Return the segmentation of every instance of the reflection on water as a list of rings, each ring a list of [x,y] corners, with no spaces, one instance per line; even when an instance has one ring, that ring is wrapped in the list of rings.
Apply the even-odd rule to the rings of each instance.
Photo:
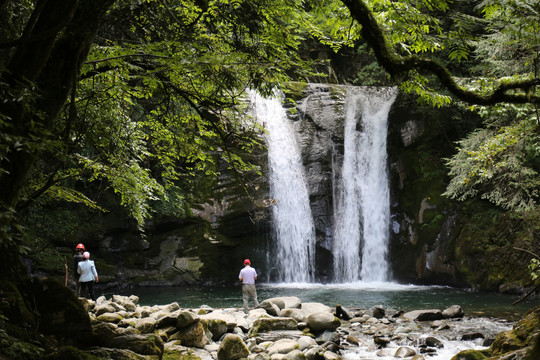
[[[415,309],[444,309],[452,305],[457,304],[461,306],[466,314],[472,316],[490,316],[514,320],[539,303],[538,299],[530,299],[514,306],[511,304],[520,297],[491,293],[483,293],[438,286],[425,286],[403,285],[392,283],[368,283],[359,282],[344,284],[257,284],[259,301],[269,298],[283,296],[298,296],[302,302],[318,302],[333,307],[337,304],[350,308],[367,309],[375,305],[382,305],[386,308],[408,311]],[[197,308],[203,305],[207,305],[215,308],[242,307],[241,286],[226,287],[206,287],[194,288],[172,287],[159,287],[137,288],[122,292],[125,296],[133,294],[139,296],[141,305],[166,304],[177,301],[182,308]]]

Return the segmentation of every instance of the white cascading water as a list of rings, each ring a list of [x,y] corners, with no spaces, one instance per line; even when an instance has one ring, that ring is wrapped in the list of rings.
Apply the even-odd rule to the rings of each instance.
[[[276,252],[272,267],[277,269],[278,281],[290,283],[311,282],[313,278],[315,243],[315,233],[308,192],[302,165],[299,148],[292,125],[286,115],[286,111],[281,102],[277,97],[266,99],[252,91],[251,100],[254,107],[257,119],[267,130],[266,139],[268,150],[270,194],[275,203],[272,207],[273,215],[273,223],[276,239]]]
[[[386,145],[387,129],[387,117],[397,92],[395,88],[375,89],[355,87],[349,87],[347,94],[344,136],[344,151],[341,175],[335,206],[334,237],[333,251],[334,257],[334,273],[336,282],[352,282],[360,280],[368,282],[386,281],[388,276],[388,266],[387,259],[390,211]]]

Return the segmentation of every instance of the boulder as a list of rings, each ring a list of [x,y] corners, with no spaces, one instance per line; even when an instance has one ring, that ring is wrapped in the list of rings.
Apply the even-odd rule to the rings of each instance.
[[[285,305],[284,308],[301,308],[302,303],[300,299],[300,298],[292,296],[288,297],[279,297],[284,301]]]
[[[318,344],[323,344],[323,347],[330,345],[332,346],[341,342],[340,337],[337,333],[337,332],[326,330],[322,332],[315,339]]]
[[[425,340],[425,344],[430,347],[440,348],[444,348],[444,345],[441,340],[431,336],[428,336]]]
[[[442,314],[443,318],[447,319],[450,318],[460,318],[464,316],[464,313],[460,305],[452,305],[452,306],[444,310],[443,310]]]
[[[346,337],[346,341],[350,344],[352,344],[358,346],[360,343],[359,339],[356,336],[352,335],[347,335]]]
[[[341,325],[341,321],[336,317],[332,314],[328,312],[316,312],[307,316],[306,321],[310,329],[315,332],[321,332],[327,330],[333,331],[337,329]]]
[[[120,349],[112,348],[101,347],[97,348],[93,348],[88,350],[85,350],[85,354],[92,356],[92,358],[103,359],[126,360],[152,360],[159,358],[155,356],[149,357],[148,355],[144,355],[138,354],[128,349]]]
[[[308,336],[301,336],[297,341],[299,350],[303,350],[302,351],[312,346],[316,346],[317,344],[317,342],[312,338]]]
[[[336,311],[335,313],[336,317],[346,320],[349,320],[353,318],[353,316],[349,309],[343,307],[339,304],[337,305],[336,306]]]
[[[383,306],[382,305],[378,305],[373,307],[367,312],[372,315],[372,317],[379,319],[382,319],[385,315],[385,310]]]
[[[285,308],[279,312],[279,316],[282,317],[289,317],[294,319],[298,321],[299,322],[304,321],[304,320],[306,316],[303,310],[296,308]]]
[[[93,312],[97,316],[107,313],[112,313],[116,312],[116,308],[111,305],[112,304],[106,303],[102,303],[97,305],[96,305]]]
[[[232,314],[219,310],[217,310],[207,314],[199,315],[200,319],[211,320],[219,320],[225,322],[227,327],[228,331],[232,331],[235,327],[240,325],[241,322],[244,327],[247,323],[245,319],[240,316],[237,318]]]
[[[313,347],[308,350],[304,352],[305,355],[308,360],[323,360],[324,358],[324,350],[319,346],[315,347]]]
[[[396,334],[400,334],[409,333],[417,330],[418,328],[418,326],[414,323],[402,323],[395,329],[394,333]]]
[[[273,330],[297,330],[298,323],[295,319],[289,318],[285,318],[277,317],[275,318],[260,318],[255,321],[250,329],[249,336],[254,336],[261,332],[267,332]]]
[[[169,341],[176,340],[180,341],[181,345],[190,347],[203,348],[208,343],[208,339],[206,335],[206,329],[201,321],[198,321],[188,326],[181,329],[177,332],[173,334],[169,337]]]
[[[125,310],[130,311],[135,311],[136,307],[136,303],[133,302],[133,300],[126,296],[117,295],[113,295],[111,301],[112,301],[111,305],[118,304],[122,306]]]
[[[298,350],[294,350],[287,354],[286,360],[307,360],[306,356],[305,355],[302,351]]]
[[[224,333],[225,334],[228,330],[228,327],[226,322],[224,320],[220,319],[213,319],[209,318],[211,319],[201,319],[202,322],[206,322],[207,327],[208,329],[212,334],[212,340],[216,341],[220,339]]]
[[[249,350],[243,341],[239,336],[231,334],[227,334],[221,343],[217,352],[217,356],[218,360],[234,360],[242,358],[246,358],[249,354]]]
[[[115,312],[111,312],[113,313],[104,313],[98,316],[97,315],[97,320],[104,322],[114,323],[116,324],[120,323],[123,319],[121,315]]]
[[[411,357],[415,355],[416,355],[416,351],[410,348],[406,347],[399,347],[396,351],[394,355],[394,357],[400,358],[404,358]]]
[[[390,339],[386,337],[379,336],[375,336],[374,338],[374,342],[379,348],[383,348],[387,346],[388,343],[390,343]]]
[[[110,342],[113,337],[117,336],[117,332],[118,326],[112,323],[98,321],[92,324],[92,334],[96,343],[101,346],[109,346]]]
[[[281,310],[287,307],[284,299],[280,297],[277,297],[275,298],[266,299],[265,301],[267,301],[275,305]]]
[[[127,349],[132,351],[138,354],[147,355],[156,355],[161,357],[163,352],[164,346],[163,342],[159,336],[147,334],[148,335],[141,335],[132,334],[119,336],[113,338],[110,343],[112,347],[119,349]]]
[[[270,358],[268,354],[263,352],[264,353],[258,353],[250,354],[247,359],[250,360],[270,360]]]
[[[476,332],[474,333],[463,334],[461,338],[462,341],[469,341],[477,339],[484,339],[484,335],[482,333]]]
[[[175,312],[176,311],[180,309],[180,307],[178,303],[176,302],[174,302],[170,304],[164,306],[162,310],[167,313]]]
[[[308,315],[312,313],[325,312],[332,313],[332,309],[329,307],[323,304],[317,303],[302,303],[301,308],[304,312],[307,316]]]
[[[324,359],[327,360],[341,360],[342,358],[338,355],[335,353],[331,351],[327,351],[325,352],[324,353]]]
[[[196,314],[192,312],[188,311],[182,311],[178,313],[176,326],[180,329],[187,327],[199,321],[200,317]]]
[[[427,310],[416,310],[408,312],[402,315],[405,319],[406,318],[410,320],[421,321],[428,321],[439,320],[443,318],[442,312],[440,310],[436,309],[431,309]]]
[[[157,317],[156,322],[156,328],[160,329],[162,328],[166,328],[172,326],[177,326],[178,322],[178,316],[180,312],[181,311],[176,311],[167,313],[163,313],[162,316]]]
[[[261,302],[257,307],[258,308],[264,309],[269,315],[274,316],[278,316],[279,311],[280,313],[280,308],[275,304],[269,300],[265,300]]]
[[[146,317],[148,318],[138,319],[134,319],[134,328],[140,331],[141,334],[152,333],[155,329],[156,323],[154,319],[150,317]]]
[[[290,339],[282,339],[275,342],[267,348],[268,353],[271,357],[275,354],[287,354],[292,351],[299,348],[299,344],[294,340]]]

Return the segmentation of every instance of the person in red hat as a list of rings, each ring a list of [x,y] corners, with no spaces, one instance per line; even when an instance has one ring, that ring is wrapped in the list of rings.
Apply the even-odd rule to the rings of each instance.
[[[83,254],[85,250],[84,244],[80,243],[75,246],[77,247],[76,248],[77,254],[74,255],[74,269],[73,267],[74,276],[76,284],[76,296],[80,298],[81,292],[81,286],[79,280],[80,275],[79,274],[77,270],[78,270],[78,263],[84,259]]]
[[[256,308],[259,304],[257,297],[257,293],[255,285],[255,281],[257,278],[257,274],[255,269],[251,267],[251,263],[249,259],[244,259],[244,268],[240,271],[239,275],[239,279],[242,283],[243,308],[245,313],[248,314],[248,305],[249,297],[253,298],[254,306]]]

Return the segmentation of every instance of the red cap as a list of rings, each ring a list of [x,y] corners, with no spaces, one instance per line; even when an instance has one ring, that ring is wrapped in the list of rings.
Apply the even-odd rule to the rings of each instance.
[[[76,250],[85,250],[85,248],[83,244],[82,243],[78,243],[80,244],[76,245]]]
[[[249,259],[245,259],[244,261],[244,265],[250,265],[251,263]]]

